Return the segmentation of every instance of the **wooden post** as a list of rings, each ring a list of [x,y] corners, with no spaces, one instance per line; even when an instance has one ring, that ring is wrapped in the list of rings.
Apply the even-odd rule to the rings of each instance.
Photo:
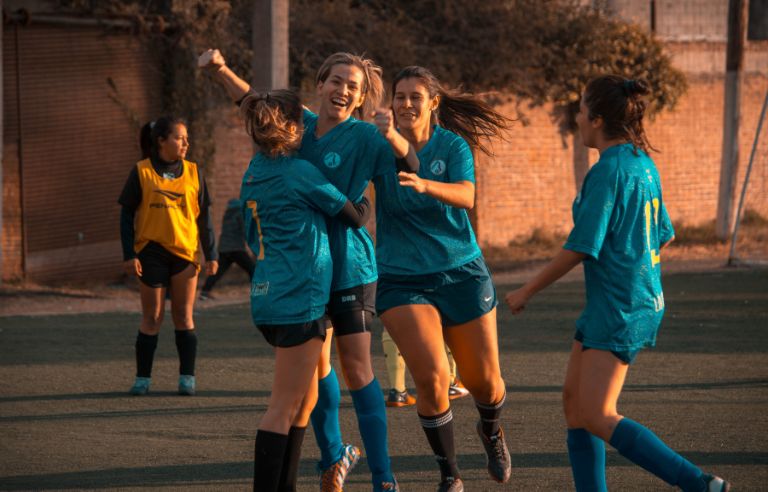
[[[735,192],[739,163],[739,141],[738,137],[740,118],[740,98],[744,47],[746,40],[747,10],[748,0],[729,0],[728,23],[728,35],[726,59],[726,74],[724,100],[724,117],[722,155],[716,222],[716,234],[719,239],[724,240],[728,238],[732,231],[735,220],[734,211]]]
[[[254,5],[252,23],[253,31],[252,40],[253,56],[251,86],[257,90],[267,90],[288,87],[289,51],[288,47],[289,9],[289,0],[254,0]]]

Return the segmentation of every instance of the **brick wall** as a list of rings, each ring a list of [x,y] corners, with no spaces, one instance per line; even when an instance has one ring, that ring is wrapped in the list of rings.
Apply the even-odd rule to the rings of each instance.
[[[576,192],[572,167],[573,143],[569,137],[563,140],[546,107],[525,111],[530,125],[515,123],[507,141],[494,143],[494,158],[479,154],[476,162],[477,190],[475,213],[476,234],[481,245],[505,246],[512,240],[529,237],[536,229],[566,234],[571,226],[571,204]],[[689,89],[674,111],[664,113],[646,124],[650,140],[661,152],[653,155],[662,177],[666,202],[674,222],[694,225],[714,220],[717,206],[719,175],[721,162],[724,78],[719,75],[706,75],[699,72],[689,74]],[[214,219],[218,230],[226,199],[237,195],[240,181],[251,152],[250,142],[236,113],[233,109],[217,130],[217,147],[214,173],[209,178],[214,195]],[[737,195],[740,191],[753,141],[761,106],[768,84],[768,69],[764,70],[753,59],[766,60],[767,44],[752,46],[753,69],[745,74],[742,92],[742,115],[740,135],[740,167]],[[746,205],[768,218],[768,121],[763,128],[763,144],[752,172]],[[722,43],[699,43],[691,45],[693,55],[684,48],[690,43],[673,44],[673,56],[687,56],[691,73],[699,65],[706,66],[725,49]],[[514,102],[500,108],[508,114],[515,116]],[[591,150],[590,163],[597,161],[597,151]]]
[[[504,246],[512,240],[528,237],[537,228],[564,233],[572,226],[570,208],[576,193],[572,165],[573,141],[563,141],[549,118],[547,108],[526,112],[531,123],[528,127],[516,124],[510,133],[508,141],[496,145],[494,157],[478,156],[477,170],[478,188],[476,208],[478,241],[483,245]],[[716,214],[722,145],[723,105],[724,82],[722,77],[694,77],[688,80],[691,86],[674,111],[663,113],[647,124],[649,139],[661,152],[652,155],[662,176],[665,200],[674,223],[698,224],[713,220]],[[740,164],[738,186],[740,192],[753,142],[760,110],[768,83],[768,76],[753,75],[745,78],[742,90],[742,116],[740,134]],[[745,206],[768,218],[768,151],[766,145],[761,145],[752,173]],[[594,164],[598,157],[594,149],[590,154],[590,162]],[[768,139],[768,125],[764,125],[762,139]],[[514,114],[511,105],[503,108],[509,114]]]
[[[221,223],[228,200],[239,197],[242,177],[253,155],[253,146],[250,138],[245,132],[243,124],[235,107],[228,105],[220,110],[220,119],[215,131],[216,150],[213,164],[205,166],[205,177],[211,192],[213,204],[212,213],[217,239],[221,231]]]

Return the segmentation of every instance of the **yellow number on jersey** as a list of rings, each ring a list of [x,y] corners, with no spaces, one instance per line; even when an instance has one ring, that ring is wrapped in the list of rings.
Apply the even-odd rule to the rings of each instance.
[[[651,202],[646,200],[645,207],[645,219],[647,243],[649,251],[650,251],[652,266],[653,267],[660,262],[660,256],[655,249],[651,249]],[[659,200],[654,197],[652,201],[653,205],[653,218],[654,222],[658,227]]]
[[[260,219],[258,215],[257,202],[251,200],[247,202],[247,207],[252,210],[252,216],[256,223],[257,227],[258,236],[259,244],[259,252],[257,260],[264,260],[264,252],[263,237],[260,223]]]

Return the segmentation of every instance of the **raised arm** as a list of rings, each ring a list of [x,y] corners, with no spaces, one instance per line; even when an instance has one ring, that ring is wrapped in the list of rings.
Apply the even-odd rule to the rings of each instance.
[[[394,126],[394,118],[390,109],[386,108],[380,108],[373,113],[373,121],[382,135],[390,145],[396,158],[397,162],[398,171],[402,171],[414,173],[418,172],[420,163],[415,150],[405,138],[397,132]]]
[[[222,85],[232,100],[236,102],[242,99],[250,91],[250,85],[226,66],[225,60],[218,49],[209,49],[201,54],[198,59],[198,67],[211,71],[216,81]]]

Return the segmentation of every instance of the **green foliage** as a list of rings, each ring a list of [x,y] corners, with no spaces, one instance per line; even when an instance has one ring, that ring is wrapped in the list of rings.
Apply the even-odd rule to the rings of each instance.
[[[316,71],[327,56],[336,51],[364,53],[383,67],[388,78],[401,68],[415,63],[430,68],[444,83],[476,92],[494,91],[515,96],[533,107],[553,103],[553,115],[564,133],[573,131],[579,97],[589,79],[599,74],[614,73],[648,80],[652,89],[650,113],[672,107],[687,88],[683,74],[674,69],[660,42],[642,29],[608,17],[600,11],[580,5],[579,0],[488,0],[481,2],[458,2],[449,0],[290,0],[290,84],[312,91]],[[59,6],[67,11],[98,16],[119,16],[136,19],[140,34],[160,60],[164,82],[163,110],[188,118],[192,137],[191,158],[210,164],[214,149],[212,112],[224,102],[223,91],[213,85],[212,78],[196,69],[196,56],[209,47],[219,47],[235,72],[247,77],[251,70],[251,36],[252,2],[245,0],[102,0],[59,0]]]
[[[201,164],[211,173],[215,149],[213,113],[227,101],[225,95],[208,74],[198,70],[196,65],[198,55],[208,48],[219,47],[227,56],[228,64],[239,73],[246,74],[250,72],[252,53],[250,48],[251,34],[251,2],[247,0],[176,0],[172,1],[104,0],[97,2],[86,0],[58,0],[58,9],[67,13],[109,18],[133,19],[138,35],[157,59],[163,81],[163,88],[161,113],[183,117],[188,122],[191,142],[189,158]],[[112,85],[110,96],[125,111],[124,105],[116,88]]]
[[[614,73],[634,78],[645,78],[651,85],[650,113],[672,107],[687,88],[683,74],[674,68],[661,43],[641,28],[608,17],[599,10],[583,6],[577,0],[489,0],[482,2],[457,2],[446,0],[425,0],[414,2],[407,0],[293,0],[291,4],[291,50],[293,83],[307,87],[313,83],[314,72],[328,54],[340,50],[365,53],[381,64],[389,77],[406,65],[417,64],[428,67],[443,81],[451,85],[459,85],[476,92],[493,91],[512,94],[534,106],[553,103],[553,114],[564,132],[574,131],[579,98],[587,82],[596,75]]]

